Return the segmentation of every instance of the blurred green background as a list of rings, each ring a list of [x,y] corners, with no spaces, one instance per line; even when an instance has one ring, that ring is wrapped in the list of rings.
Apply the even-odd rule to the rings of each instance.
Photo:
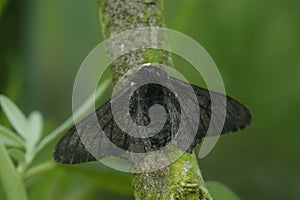
[[[300,199],[300,133],[299,129],[300,95],[300,0],[189,0],[183,1],[165,0],[165,15],[168,28],[185,33],[203,45],[213,58],[222,73],[227,93],[247,105],[253,115],[253,125],[240,133],[222,136],[213,151],[205,158],[199,161],[205,179],[219,181],[230,187],[243,199]],[[46,119],[46,133],[58,125],[71,115],[71,99],[73,82],[76,72],[86,55],[103,39],[98,17],[97,0],[82,1],[78,0],[53,0],[49,1],[31,0],[0,0],[0,93],[5,94],[17,103],[26,114],[35,109],[40,110]],[[99,164],[89,164],[79,167],[60,167],[26,181],[30,199],[86,200],[91,199],[133,199],[129,175],[111,170]],[[40,156],[39,160],[50,159],[54,147],[54,143]],[[192,71],[187,66],[181,71],[197,84]],[[176,59],[175,66],[185,63]],[[7,123],[1,114],[0,123]],[[0,186],[0,200],[4,197]]]

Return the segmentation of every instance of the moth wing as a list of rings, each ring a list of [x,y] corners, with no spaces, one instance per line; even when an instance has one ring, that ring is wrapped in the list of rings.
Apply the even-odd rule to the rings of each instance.
[[[147,138],[138,138],[123,132],[116,123],[113,116],[111,106],[114,99],[116,102],[132,92],[129,86],[125,86],[122,90],[115,95],[108,101],[98,108],[92,113],[79,122],[76,126],[71,127],[58,143],[55,149],[54,158],[56,162],[68,164],[74,164],[95,161],[105,157],[112,156],[128,159],[128,151],[136,153],[144,153],[153,150],[154,145],[158,148],[165,145],[169,141],[168,139],[155,136],[151,139]],[[136,116],[134,120],[135,122],[145,118],[145,112],[150,107],[148,102],[151,95],[144,96],[144,98],[139,98],[137,93],[133,98],[133,99],[137,100],[135,104],[136,110]],[[123,153],[118,152],[115,147],[121,148],[125,152]],[[124,106],[123,104],[119,104],[117,103],[116,106]],[[126,120],[122,122],[126,125]],[[138,110],[143,107],[144,110]],[[88,150],[86,146],[90,146]],[[141,91],[142,93],[142,89],[137,89]],[[105,135],[101,134],[99,133],[104,133]],[[111,148],[113,144],[114,148]],[[118,112],[114,114],[119,114]],[[159,134],[163,135],[164,133]]]
[[[167,122],[162,130],[157,134],[149,138],[139,138],[129,135],[121,130],[116,123],[113,116],[111,106],[112,101],[121,99],[125,96],[132,92],[129,85],[127,86],[92,113],[81,121],[75,126],[71,127],[58,143],[55,150],[54,157],[55,161],[62,163],[73,164],[95,161],[105,157],[113,155],[123,158],[127,158],[125,152],[124,156],[117,152],[112,151],[111,145],[115,145],[124,150],[137,153],[142,153],[158,149],[166,145],[174,135],[180,123],[180,106],[175,103],[174,95],[172,95],[165,89],[158,86],[154,87],[149,85],[143,89],[136,89],[138,90],[134,105],[136,112],[135,122],[145,118],[145,115],[152,104],[148,102],[155,102],[163,105],[167,111]],[[197,98],[197,103],[200,109],[199,125],[197,133],[191,146],[187,151],[191,151],[201,140],[204,136],[212,136],[220,134],[216,127],[221,123],[221,118],[225,116],[225,123],[221,129],[221,134],[236,131],[244,128],[251,123],[251,116],[249,110],[240,103],[232,98],[216,92],[211,92],[208,90],[191,84]],[[178,84],[179,88],[185,88],[190,84],[171,77],[170,78],[175,80],[174,84]],[[214,121],[211,122],[213,131],[207,134],[207,132],[212,116],[214,116]],[[212,103],[210,94],[214,97],[214,109],[212,113]],[[106,136],[99,134],[103,130]],[[189,125],[185,128],[189,133]],[[162,90],[162,95],[156,92]],[[194,121],[190,121],[191,128]],[[86,145],[92,148],[88,150]],[[226,106],[223,100],[226,99]],[[123,105],[117,104],[117,106],[125,106]],[[226,115],[223,115],[224,111]]]
[[[82,141],[83,137],[86,141],[88,137],[91,141],[96,134],[93,129],[98,126],[95,123],[95,111],[92,113],[86,117],[76,125],[72,126],[67,132],[59,141],[55,148],[54,157],[55,161],[60,163],[71,164],[83,163],[98,160],[88,150]],[[105,113],[110,113],[110,102],[108,101],[98,108],[96,112]],[[81,135],[77,132],[79,127]],[[111,124],[110,120],[106,123]],[[107,155],[103,155],[104,158]]]
[[[121,137],[125,135],[118,127],[115,122],[112,114],[111,105],[112,100],[120,98],[126,93],[130,92],[130,88],[127,84],[123,89],[102,105],[96,109],[96,111],[91,113],[83,119],[78,123],[70,128],[67,132],[59,141],[55,148],[54,156],[54,160],[59,163],[72,164],[82,163],[99,160],[99,159],[113,155],[114,153],[111,149],[111,141],[116,144],[122,148],[127,145],[123,142],[129,141],[125,138]],[[103,137],[102,131],[105,133],[106,137]],[[86,146],[90,146],[88,150]]]
[[[251,124],[251,115],[249,111],[245,106],[234,99],[228,96],[215,92],[193,85],[192,86],[197,97],[200,109],[200,126],[201,126],[199,130],[207,130],[212,116],[214,116],[216,121],[211,124],[216,125],[221,122],[221,117],[224,117],[222,114],[225,110],[225,121],[221,133],[221,134],[238,131],[245,128],[246,126]],[[215,100],[214,110],[212,112],[212,103],[210,94]],[[218,135],[218,133],[211,132],[208,136],[213,136]],[[206,133],[201,132],[200,135],[204,137]],[[224,101],[226,98],[226,106]]]

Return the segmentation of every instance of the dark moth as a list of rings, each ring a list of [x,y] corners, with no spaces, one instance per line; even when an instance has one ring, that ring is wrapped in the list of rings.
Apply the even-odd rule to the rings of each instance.
[[[124,98],[130,91],[131,86],[128,84],[108,101],[96,109],[95,113],[98,121],[92,120],[92,114],[86,117],[75,126],[71,127],[67,132],[60,140],[56,147],[54,157],[56,162],[72,164],[93,161],[110,156],[116,156],[126,158],[111,151],[111,143],[122,149],[126,152],[143,153],[151,151],[155,151],[167,145],[176,134],[178,130],[180,122],[181,110],[180,105],[175,96],[168,88],[159,84],[150,83],[140,87],[134,91],[130,99],[129,108],[130,116],[134,123],[141,126],[149,124],[151,120],[149,116],[149,109],[155,104],[159,104],[165,109],[166,115],[166,119],[162,129],[156,134],[150,137],[144,138],[135,137],[124,132],[120,129],[114,119],[111,106],[112,101]],[[206,136],[209,123],[212,115],[218,116],[218,110],[226,109],[226,113],[225,122],[221,134],[225,133],[234,132],[245,127],[251,123],[251,116],[249,110],[240,103],[230,97],[226,96],[226,107],[220,100],[216,110],[212,114],[210,94],[208,90],[194,85],[191,85],[197,98],[197,103],[200,109],[199,124],[196,135],[186,151],[190,153],[195,146],[200,143],[202,138]],[[184,82],[171,77],[163,70],[153,66],[145,66],[137,73],[143,73],[148,77],[153,79],[158,78],[163,78],[167,80],[172,81],[184,92],[189,83]],[[89,152],[81,140],[83,137],[86,140],[95,141],[93,148],[97,148],[97,158]],[[101,126],[106,138],[97,134],[97,126]],[[225,95],[214,92],[211,92],[215,98],[223,98]],[[186,128],[186,134],[190,134],[188,125]],[[81,136],[77,133],[78,127],[81,131]]]

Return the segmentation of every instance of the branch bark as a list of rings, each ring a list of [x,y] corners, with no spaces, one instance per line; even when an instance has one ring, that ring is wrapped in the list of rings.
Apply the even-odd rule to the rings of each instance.
[[[182,153],[184,154],[169,166],[154,172],[133,174],[133,182],[134,194],[136,199],[192,199],[210,200],[212,199],[207,190],[200,171],[195,154]],[[147,27],[165,27],[165,20],[163,14],[163,0],[99,0],[100,20],[104,37],[108,38],[123,31],[136,28]],[[112,65],[112,69],[113,79],[115,83],[131,66],[136,66],[145,63],[157,63],[172,67],[172,60],[169,52],[157,49],[140,49],[140,50],[128,53],[115,60]],[[174,151],[168,155],[170,159],[174,155]],[[113,54],[112,50],[108,48],[108,53]],[[157,162],[157,160],[153,160],[149,162]],[[175,149],[175,153],[180,151]]]

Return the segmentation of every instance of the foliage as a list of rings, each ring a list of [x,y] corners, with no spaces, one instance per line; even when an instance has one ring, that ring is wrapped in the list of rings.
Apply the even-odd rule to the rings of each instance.
[[[7,0],[1,0],[0,3],[0,19],[3,12],[4,12],[5,8],[7,5],[9,1]]]
[[[223,184],[219,182],[216,182],[210,181],[205,183],[212,196],[215,200],[240,200],[240,198],[229,188]]]

